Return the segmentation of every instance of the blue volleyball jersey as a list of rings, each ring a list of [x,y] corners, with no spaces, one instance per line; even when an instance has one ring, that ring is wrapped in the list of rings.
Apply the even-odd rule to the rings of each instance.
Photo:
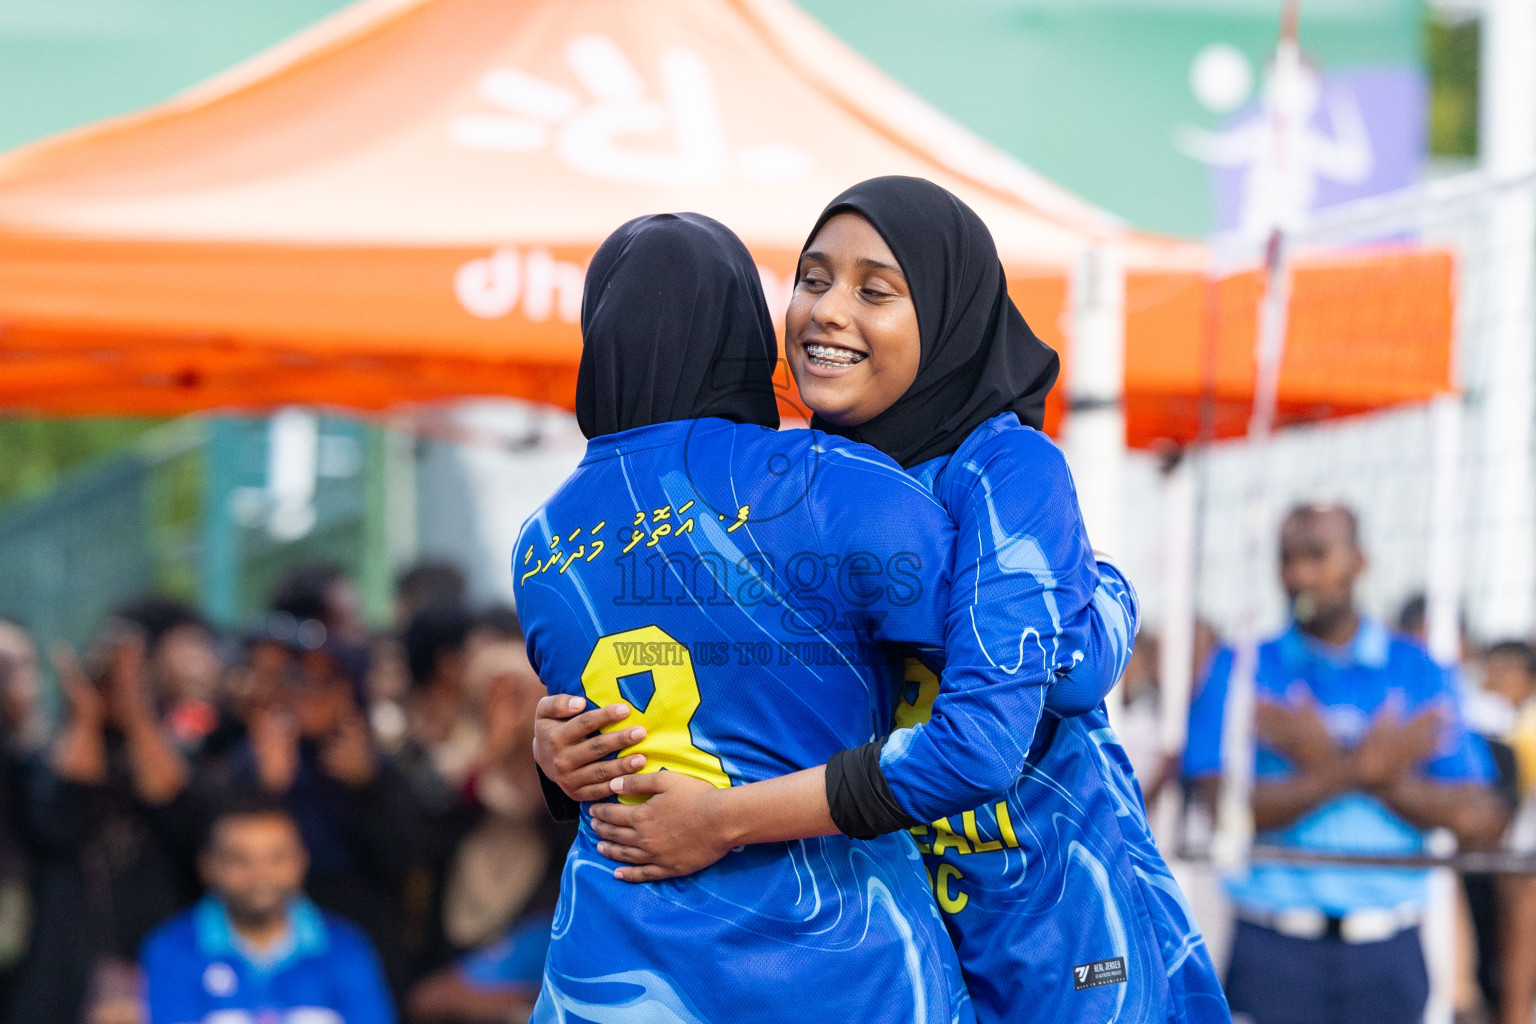
[[[678,770],[725,788],[822,764],[834,753],[886,734],[902,680],[900,649],[929,649],[941,642],[954,533],[949,519],[926,489],[873,449],[814,431],[779,431],[708,419],[654,425],[594,439],[574,474],[524,526],[513,559],[515,591],[532,664],[551,692],[582,694],[593,706],[626,700],[635,710],[620,726],[645,725],[647,770]],[[566,862],[536,1021],[762,1022],[848,1020],[944,1022],[972,1020],[955,953],[935,907],[913,838],[902,833],[866,843],[839,836],[742,848],[689,878],[637,885],[615,880],[584,810],[579,835]]]
[[[979,1022],[1121,1021],[1228,1021],[1229,1013],[1201,934],[1151,836],[1139,787],[1102,707],[1073,718],[1042,717],[1046,689],[1066,678],[1116,678],[1129,654],[1136,616],[1135,598],[1118,574],[1100,573],[1089,548],[1065,459],[1049,439],[1006,414],[984,423],[953,455],[916,468],[957,526],[957,545],[941,684],[920,665],[909,666],[908,700],[882,753],[882,769],[898,801],[912,816],[933,824],[915,829],[944,918],[958,949]]]
[[[396,1016],[382,968],[369,940],[349,922],[317,910],[306,898],[291,903],[289,937],[267,956],[254,956],[238,938],[221,903],[210,895],[193,907],[160,926],[146,941],[141,957],[145,980],[145,1006],[148,1024],[394,1024]]]

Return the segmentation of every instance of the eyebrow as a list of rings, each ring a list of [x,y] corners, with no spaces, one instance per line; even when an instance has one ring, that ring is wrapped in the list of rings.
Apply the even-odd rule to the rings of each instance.
[[[862,268],[877,269],[892,272],[900,276],[905,279],[904,273],[899,266],[868,258],[860,258],[855,264]]]
[[[897,274],[905,281],[905,276],[903,271],[899,266],[864,257],[856,260],[856,266],[867,269],[875,269],[887,271]],[[831,258],[821,251],[806,251],[801,256],[802,260],[807,259],[814,259],[829,263]]]

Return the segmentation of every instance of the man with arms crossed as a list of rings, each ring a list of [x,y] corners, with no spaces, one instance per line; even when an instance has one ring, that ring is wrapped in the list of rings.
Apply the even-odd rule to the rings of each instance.
[[[1280,530],[1280,571],[1293,622],[1282,635],[1261,645],[1256,676],[1254,821],[1260,844],[1307,850],[1392,856],[1421,853],[1426,831],[1445,826],[1465,843],[1496,838],[1506,817],[1488,787],[1489,756],[1460,720],[1452,677],[1413,642],[1358,612],[1353,587],[1366,566],[1354,513],[1339,505],[1304,505],[1290,511]],[[1232,1010],[1258,1024],[1399,1024],[1420,1019],[1429,991],[1419,929],[1428,895],[1426,871],[1385,867],[1258,863],[1228,886],[1238,919],[1226,988]],[[1184,771],[1211,794],[1220,776],[1222,718],[1234,654],[1218,650],[1192,708]]]

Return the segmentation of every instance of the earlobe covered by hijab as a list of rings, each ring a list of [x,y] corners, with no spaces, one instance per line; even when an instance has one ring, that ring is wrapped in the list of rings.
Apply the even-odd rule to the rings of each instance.
[[[578,424],[588,438],[668,421],[715,417],[777,429],[780,420],[772,377],[778,354],[777,340],[753,258],[737,236],[718,221],[692,212],[639,217],[618,228],[598,249],[587,271],[582,308],[583,347],[575,396]]]
[[[916,310],[923,347],[918,372],[909,390],[888,409],[859,427],[845,428],[814,418],[813,427],[871,444],[906,468],[955,451],[978,425],[995,416],[1013,410],[1024,424],[1038,428],[1043,425],[1045,400],[1059,373],[1059,356],[1036,336],[1008,295],[1005,273],[989,230],[974,211],[944,188],[921,178],[890,176],[871,179],[851,187],[827,205],[807,241],[806,248],[830,217],[849,212],[861,215],[880,233],[903,269]]]

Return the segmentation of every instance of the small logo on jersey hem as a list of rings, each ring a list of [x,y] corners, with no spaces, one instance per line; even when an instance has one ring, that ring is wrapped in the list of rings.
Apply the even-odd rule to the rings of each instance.
[[[1079,991],[1108,985],[1124,983],[1128,980],[1123,956],[1072,967],[1075,990]]]

